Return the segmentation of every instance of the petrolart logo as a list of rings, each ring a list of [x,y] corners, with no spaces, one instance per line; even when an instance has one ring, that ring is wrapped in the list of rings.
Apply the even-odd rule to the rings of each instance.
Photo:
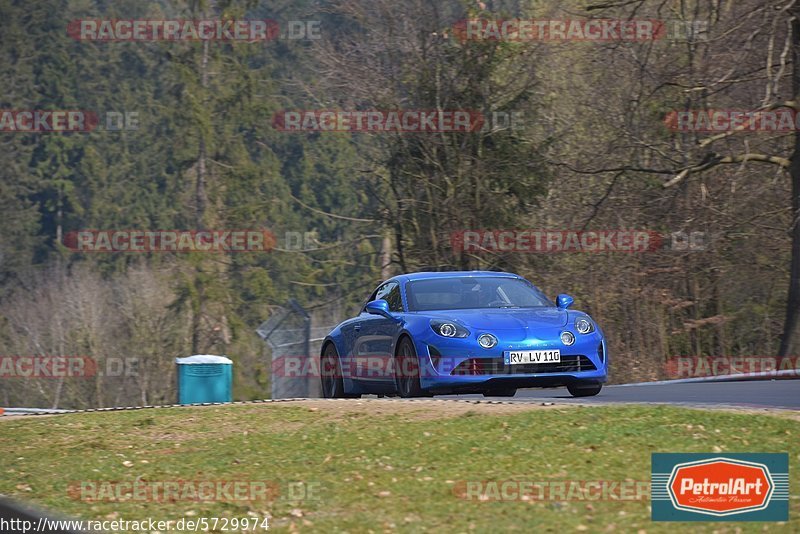
[[[723,456],[716,454],[673,454],[653,453],[652,458],[651,488],[652,520],[658,521],[788,521],[788,454],[731,454]]]

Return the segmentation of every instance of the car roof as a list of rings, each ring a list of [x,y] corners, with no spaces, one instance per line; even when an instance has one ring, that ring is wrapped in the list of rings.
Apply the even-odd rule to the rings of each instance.
[[[446,271],[442,272],[423,272],[409,273],[396,276],[390,279],[405,283],[411,281],[430,279],[450,278],[473,277],[493,277],[516,278],[521,278],[517,275],[512,273],[495,271]]]

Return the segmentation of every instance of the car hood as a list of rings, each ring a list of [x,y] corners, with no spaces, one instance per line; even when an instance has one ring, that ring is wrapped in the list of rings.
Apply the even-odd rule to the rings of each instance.
[[[568,322],[568,311],[553,307],[541,308],[522,308],[453,310],[445,311],[429,311],[424,314],[434,319],[453,320],[474,331],[480,330],[493,331],[533,331],[556,328],[563,328]]]

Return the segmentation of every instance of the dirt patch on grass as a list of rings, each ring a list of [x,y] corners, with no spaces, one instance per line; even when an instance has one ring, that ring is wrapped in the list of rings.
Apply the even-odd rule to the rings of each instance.
[[[761,408],[726,406],[724,407],[713,407],[713,410],[733,413],[738,414],[746,414],[760,416],[774,416],[797,421],[800,421],[800,411],[781,408],[768,408],[770,407]],[[688,408],[703,411],[710,411],[712,407],[707,408],[703,407],[695,407],[693,406]]]
[[[514,414],[533,410],[574,408],[570,405],[547,403],[493,402],[481,402],[425,399],[421,400],[365,399],[333,400],[316,399],[268,403],[258,406],[256,410],[280,409],[279,406],[302,408],[318,413],[328,419],[364,417],[399,416],[404,419],[413,420],[428,420],[462,416],[470,414],[493,415]]]
[[[34,418],[43,418],[54,417],[62,414],[32,414],[28,415],[4,415],[0,416],[0,422]]]
[[[223,405],[177,407],[176,409],[187,410],[187,418],[180,423],[192,423],[191,412],[195,410],[229,410],[236,416],[251,414],[255,416],[271,410],[279,410],[283,407],[299,408],[318,413],[325,419],[352,419],[361,417],[392,416],[407,420],[432,420],[474,414],[512,414],[534,410],[587,408],[636,406],[636,403],[515,402],[438,399],[389,399],[365,398],[361,399],[310,399]],[[800,412],[786,409],[725,406],[674,406],[681,408],[704,411],[710,410],[744,414],[775,416],[800,421]],[[298,421],[279,420],[272,422],[262,422],[263,428],[290,431],[301,429],[306,423]],[[241,431],[241,421],[220,419],[214,431],[218,433],[226,434]],[[185,441],[190,435],[176,435],[174,430],[167,433],[149,434],[151,438],[158,440]],[[42,414],[38,415],[19,415],[0,417],[0,422],[24,419],[42,419],[66,414]],[[139,413],[150,412],[146,409]]]

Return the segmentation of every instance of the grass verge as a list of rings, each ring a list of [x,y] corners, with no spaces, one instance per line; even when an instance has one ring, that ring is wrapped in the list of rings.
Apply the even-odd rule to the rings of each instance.
[[[182,517],[270,517],[271,530],[378,532],[397,531],[497,532],[502,531],[588,531],[663,532],[689,526],[650,522],[649,499],[634,501],[484,501],[463,498],[464,481],[648,481],[651,452],[789,452],[791,487],[796,491],[800,469],[800,422],[796,417],[654,406],[583,407],[365,400],[174,408],[24,418],[0,421],[0,492],[82,519],[176,520]],[[87,500],[92,490],[81,494],[80,483],[93,485],[138,481],[149,483],[171,481],[268,481],[271,489],[266,500],[197,502],[180,498],[158,499]],[[789,523],[694,523],[691,531],[742,532],[756,531],[800,532],[800,500],[792,496]]]

